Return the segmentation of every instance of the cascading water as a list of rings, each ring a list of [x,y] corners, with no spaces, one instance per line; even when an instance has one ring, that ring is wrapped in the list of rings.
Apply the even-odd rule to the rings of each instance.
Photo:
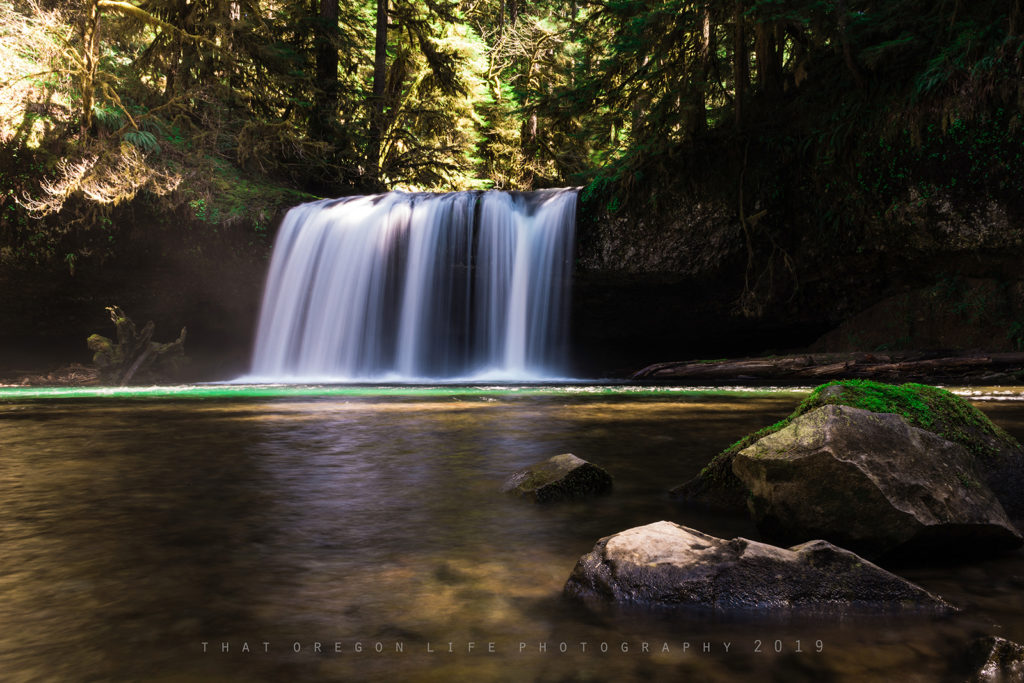
[[[470,378],[529,380],[564,377],[575,220],[576,190],[566,189],[512,194],[498,191],[437,194],[399,192],[308,203],[292,209],[281,224],[268,276],[249,381],[407,381]]]

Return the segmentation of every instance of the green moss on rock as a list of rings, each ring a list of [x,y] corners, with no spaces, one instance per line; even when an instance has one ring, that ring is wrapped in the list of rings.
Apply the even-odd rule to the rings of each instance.
[[[799,416],[826,405],[844,405],[880,413],[893,413],[901,416],[911,425],[936,434],[947,440],[962,445],[982,463],[1002,458],[1009,452],[1019,452],[1022,446],[1009,434],[994,424],[979,410],[963,399],[945,390],[924,384],[910,383],[895,385],[866,380],[839,380],[816,387],[787,418],[750,434],[732,444],[713,458],[701,471],[698,476],[673,490],[674,495],[718,508],[741,507],[746,497],[746,489],[732,471],[732,461],[736,454],[760,439],[783,429]]]
[[[984,459],[995,457],[1005,449],[1020,449],[1020,445],[1012,436],[991,422],[987,416],[967,401],[945,390],[928,385],[912,383],[894,385],[864,380],[847,380],[828,383],[817,388],[808,396],[785,422],[787,424],[800,415],[825,405],[846,405],[875,412],[898,414],[913,426],[929,431],[964,447],[975,456]]]

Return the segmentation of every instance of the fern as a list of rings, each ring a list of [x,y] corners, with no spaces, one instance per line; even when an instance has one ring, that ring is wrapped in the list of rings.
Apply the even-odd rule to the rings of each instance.
[[[97,123],[103,127],[114,131],[124,125],[124,115],[122,111],[114,107],[108,106],[98,102],[93,105],[92,112]]]
[[[154,134],[151,131],[137,130],[126,132],[123,136],[124,140],[141,151],[148,153],[159,153],[161,148]]]

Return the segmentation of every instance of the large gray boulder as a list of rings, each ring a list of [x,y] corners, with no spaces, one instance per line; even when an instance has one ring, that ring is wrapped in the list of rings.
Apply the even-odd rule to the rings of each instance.
[[[605,494],[611,491],[613,483],[611,476],[603,469],[569,453],[553,456],[547,460],[515,473],[505,483],[503,488],[505,492],[532,499],[538,502],[551,502]]]
[[[774,542],[792,543],[820,537],[869,556],[914,552],[969,553],[1000,551],[1019,546],[1022,539],[991,490],[983,482],[975,466],[973,457],[961,446],[932,433],[909,425],[902,417],[889,413],[876,413],[843,405],[826,405],[800,416],[780,431],[764,437],[735,455],[731,470],[749,491],[748,504],[761,532]]]
[[[723,540],[665,520],[601,538],[590,553],[581,557],[564,588],[566,595],[592,600],[658,606],[687,606],[718,609],[806,608],[811,610],[860,608],[886,610],[912,608],[945,611],[954,609],[940,598],[850,552],[820,540],[785,549],[741,538]]]
[[[707,464],[696,477],[672,490],[673,496],[688,504],[724,511],[745,510],[748,490],[733,472],[732,462],[736,454],[764,436],[781,430],[800,416],[827,405],[844,405],[876,412],[897,414],[911,425],[964,447],[972,456],[981,481],[991,489],[1011,520],[1024,520],[1024,447],[1011,435],[996,425],[981,411],[962,398],[937,387],[911,383],[896,385],[864,380],[845,380],[825,384],[815,388],[786,419],[748,435],[722,451]],[[903,363],[892,363],[890,370],[899,373],[905,370]]]

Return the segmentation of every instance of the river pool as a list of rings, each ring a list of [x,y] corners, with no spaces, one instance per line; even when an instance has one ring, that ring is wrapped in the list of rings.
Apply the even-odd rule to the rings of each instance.
[[[2,680],[297,681],[329,680],[500,681],[963,680],[955,659],[973,636],[993,634],[1024,642],[1024,553],[966,565],[899,567],[898,572],[962,608],[956,616],[723,614],[612,609],[593,611],[562,598],[561,589],[577,560],[602,536],[665,518],[721,537],[758,537],[750,519],[697,513],[671,502],[666,490],[694,475],[714,454],[740,437],[790,413],[806,391],[580,385],[576,386],[298,387],[199,386],[126,390],[0,389],[0,668]],[[502,481],[518,468],[567,451],[606,468],[615,478],[614,494],[589,501],[541,506],[500,494]],[[975,404],[1019,439],[1024,437],[1022,389],[976,390]]]

